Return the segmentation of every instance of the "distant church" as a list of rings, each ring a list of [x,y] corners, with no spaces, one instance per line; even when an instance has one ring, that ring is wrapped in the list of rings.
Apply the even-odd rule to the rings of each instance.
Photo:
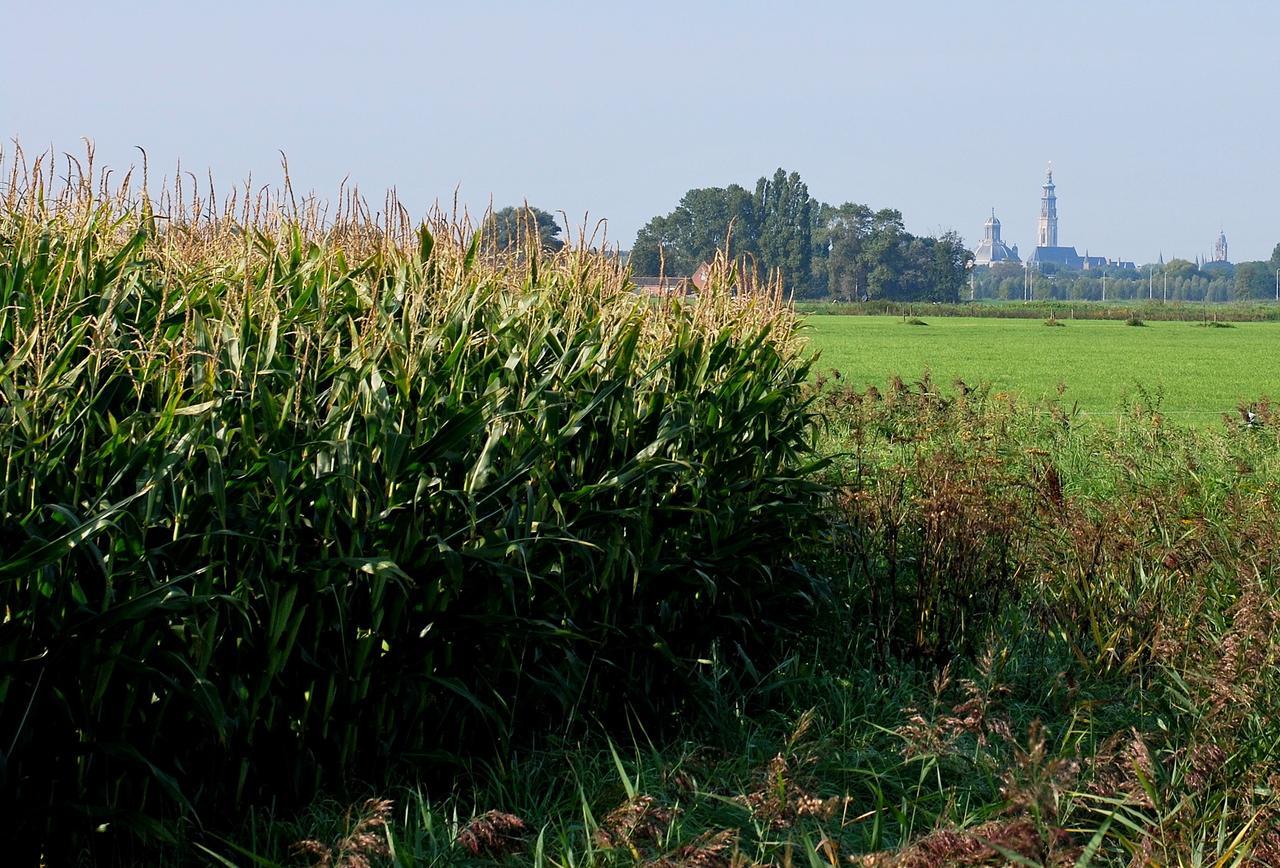
[[[1221,228],[1215,243],[1212,258],[1203,260],[1197,255],[1196,262],[1197,267],[1206,272],[1229,272],[1233,269],[1228,254],[1228,243],[1224,232]]]
[[[1042,186],[1041,207],[1037,235],[1037,246],[1027,261],[1032,265],[1052,264],[1072,269],[1088,269],[1106,266],[1107,262],[1105,257],[1080,256],[1073,246],[1058,246],[1058,222],[1055,187],[1053,180],[1051,164],[1047,169],[1045,182]]]
[[[1070,269],[1088,270],[1110,266],[1128,269],[1136,268],[1133,262],[1108,259],[1102,256],[1080,255],[1073,246],[1058,246],[1058,231],[1057,198],[1050,163],[1042,188],[1041,205],[1037,233],[1036,246],[1027,261],[1027,266],[1037,268],[1047,264]],[[990,266],[1001,263],[1020,263],[1017,245],[1007,245],[1001,238],[1001,225],[993,209],[990,217],[984,226],[984,236],[974,252],[974,266]],[[1220,233],[1214,258],[1226,262],[1226,237]]]
[[[991,216],[984,226],[984,237],[975,250],[974,264],[980,266],[987,266],[997,263],[1021,263],[1016,245],[1008,246],[1001,240],[1001,223],[996,217],[993,207]]]

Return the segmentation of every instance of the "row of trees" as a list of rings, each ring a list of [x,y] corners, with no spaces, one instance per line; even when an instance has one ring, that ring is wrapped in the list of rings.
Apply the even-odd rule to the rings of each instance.
[[[1218,302],[1274,299],[1280,270],[1280,247],[1278,243],[1270,260],[1237,263],[1207,263],[1201,266],[1183,259],[1174,259],[1165,264],[1148,264],[1138,268],[1120,269],[1109,266],[1105,272],[1105,297],[1110,300],[1157,298],[1175,301]],[[1041,270],[1026,270],[1019,264],[999,264],[975,271],[968,297],[1006,299],[1100,300],[1104,292],[1103,270],[1075,271],[1046,266]]]
[[[672,213],[652,218],[639,232],[629,261],[636,275],[688,275],[728,242],[730,255],[752,263],[757,270],[780,275],[788,292],[799,298],[834,296],[846,300],[869,299],[958,301],[971,255],[954,232],[935,237],[917,237],[906,231],[900,211],[850,203],[834,206],[814,200],[798,173],[778,169],[772,177],[760,177],[753,191],[736,184],[689,190]]]

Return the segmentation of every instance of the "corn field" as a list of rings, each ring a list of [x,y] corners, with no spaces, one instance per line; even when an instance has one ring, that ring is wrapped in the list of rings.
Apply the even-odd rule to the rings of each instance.
[[[650,300],[635,295],[619,262],[581,243],[547,256],[533,244],[497,251],[461,217],[436,214],[417,224],[391,196],[377,212],[350,189],[331,208],[284,189],[217,196],[180,181],[153,199],[135,177],[114,178],[88,161],[60,167],[15,152],[0,186],[0,777],[8,836],[69,853],[86,842],[165,838],[176,819],[200,827],[252,801],[297,805],[323,788],[404,765],[444,776],[479,745],[489,752],[582,712],[609,719],[635,708],[676,715],[698,688],[701,660],[767,656],[775,630],[802,614],[812,592],[784,542],[800,535],[818,492],[811,478],[813,423],[795,320],[776,291],[739,296],[731,265],[719,262],[710,289],[696,298]]]

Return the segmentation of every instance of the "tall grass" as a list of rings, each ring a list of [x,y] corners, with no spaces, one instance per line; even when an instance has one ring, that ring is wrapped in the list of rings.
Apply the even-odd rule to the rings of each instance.
[[[1280,631],[1280,413],[1272,403],[1256,402],[1210,430],[1170,424],[1150,394],[1114,425],[1093,425],[1057,402],[1030,406],[981,388],[897,382],[884,392],[843,389],[841,379],[816,386],[832,495],[814,519],[829,530],[809,551],[816,570],[832,578],[832,593],[807,629],[787,637],[791,653],[757,682],[725,691],[736,699],[713,728],[692,728],[666,739],[642,731],[552,741],[505,764],[478,765],[457,791],[390,780],[364,795],[391,796],[382,864],[477,864],[477,858],[514,865],[1046,865],[1272,865],[1280,861]],[[320,804],[303,815],[258,816],[236,840],[253,852],[281,859],[294,841],[337,862],[367,804]]]
[[[17,154],[0,205],[0,739],[6,827],[59,862],[88,846],[107,854],[138,839],[169,837],[175,820],[215,824],[249,802],[301,803],[320,789],[408,765],[418,774],[447,776],[463,750],[493,751],[578,715],[606,721],[636,707],[655,720],[687,707],[709,658],[766,661],[774,630],[803,612],[813,595],[786,542],[799,537],[816,488],[807,478],[813,436],[801,349],[777,292],[738,297],[726,262],[699,298],[652,303],[631,293],[625,271],[581,245],[547,257],[532,243],[512,252],[493,251],[463,222],[437,215],[416,226],[392,198],[378,216],[352,191],[330,212],[286,187],[274,197],[243,192],[222,201],[177,185],[156,202],[72,160],[61,184],[47,161]]]

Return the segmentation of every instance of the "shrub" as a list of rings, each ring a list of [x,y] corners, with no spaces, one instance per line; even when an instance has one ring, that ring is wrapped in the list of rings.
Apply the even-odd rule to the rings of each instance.
[[[811,595],[787,550],[816,490],[805,474],[812,419],[800,387],[807,375],[790,314],[773,294],[735,296],[726,262],[696,300],[646,303],[613,259],[581,250],[486,255],[470,230],[437,218],[419,228],[340,214],[332,224],[261,201],[225,210],[95,195],[91,174],[48,203],[39,176],[10,189],[0,211],[0,599],[0,732],[6,733],[5,814],[28,838],[71,850],[96,825],[146,834],[175,814],[210,819],[255,797],[285,804],[402,761],[443,775],[461,747],[491,750],[518,730],[562,722],[582,702],[605,720],[632,707],[653,714],[682,708],[703,660],[723,646],[761,654]]]

